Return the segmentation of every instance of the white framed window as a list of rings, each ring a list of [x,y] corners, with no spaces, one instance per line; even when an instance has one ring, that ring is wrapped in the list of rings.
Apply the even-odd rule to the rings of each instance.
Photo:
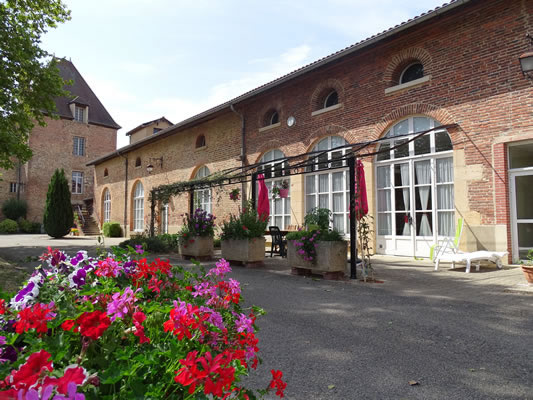
[[[83,192],[83,172],[76,171],[72,171],[72,181],[71,192],[74,194],[82,194]]]
[[[286,162],[276,161],[284,158],[286,156],[279,150],[271,150],[263,155],[260,161],[262,163],[266,163],[257,170],[265,175],[265,184],[269,193],[270,210],[269,221],[268,220],[269,226],[276,226],[283,230],[287,228],[291,223],[290,176],[284,177],[285,173],[284,168],[288,167]],[[280,187],[283,181],[287,181],[289,184],[289,192],[288,197],[284,198],[277,197],[272,199],[272,190],[274,186]]]
[[[142,183],[138,182],[135,187],[134,191],[133,204],[134,221],[133,227],[135,232],[142,232],[144,229],[144,189]]]
[[[11,193],[16,193],[20,188],[20,192],[23,192],[23,184],[22,184],[15,182],[10,182],[9,191]]]
[[[84,122],[85,118],[85,107],[81,107],[76,105],[75,107],[74,114],[74,119],[79,122]]]
[[[104,193],[103,210],[104,221],[102,222],[110,222],[111,218],[110,219],[111,213],[111,197],[109,189],[105,189]]]
[[[321,152],[310,156],[315,158],[312,166],[308,167],[308,172],[314,172],[305,175],[305,203],[306,213],[316,207],[329,209],[332,213],[332,228],[343,234],[349,234],[349,187],[348,183],[349,177],[349,173],[346,167],[346,161],[341,159],[346,153],[346,149],[338,147],[348,144],[343,138],[335,136],[331,136],[323,139],[315,145],[312,152]]]
[[[81,137],[74,137],[73,140],[73,155],[80,156],[84,156],[85,154],[85,138]]]
[[[204,189],[199,189],[194,191],[194,207],[199,208],[211,214],[212,207],[211,188],[206,188]],[[202,166],[197,172],[194,179],[200,179],[205,178],[210,175],[210,171],[206,166]]]
[[[169,207],[168,202],[161,207],[161,233],[163,234],[167,234],[168,232],[169,211]]]
[[[433,119],[423,116],[413,116],[400,121],[390,128],[380,146],[380,152],[376,157],[376,173],[377,221],[378,251],[380,243],[385,243],[389,247],[384,250],[386,254],[428,256],[430,246],[440,238],[453,237],[455,232],[455,222],[453,152],[451,139],[447,131],[439,128],[440,124]],[[408,143],[417,133],[430,130],[432,131]]]

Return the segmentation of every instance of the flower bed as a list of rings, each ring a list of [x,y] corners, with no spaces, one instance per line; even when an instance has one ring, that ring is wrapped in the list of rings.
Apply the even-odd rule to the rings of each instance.
[[[109,254],[98,259],[89,258],[85,252],[79,252],[72,258],[59,251],[50,249],[42,258],[43,263],[19,292],[10,300],[5,296],[0,301],[1,326],[0,339],[0,398],[33,400],[86,399],[197,399],[201,398],[248,399],[260,398],[273,388],[281,398],[286,385],[280,371],[273,371],[269,388],[253,391],[240,385],[240,379],[256,367],[259,362],[255,320],[264,311],[255,307],[246,310],[241,306],[240,283],[227,276],[231,269],[223,259],[206,273],[191,271],[158,259],[149,263],[146,258],[136,259],[139,255],[130,247],[128,251],[116,248]]]

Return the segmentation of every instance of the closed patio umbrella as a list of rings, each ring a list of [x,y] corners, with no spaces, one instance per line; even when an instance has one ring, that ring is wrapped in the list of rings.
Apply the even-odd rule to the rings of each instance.
[[[269,197],[268,190],[264,181],[264,175],[259,173],[257,177],[258,187],[258,198],[257,211],[259,216],[262,216],[263,220],[267,220],[270,214]]]
[[[368,204],[367,197],[365,176],[364,167],[363,163],[359,160],[357,160],[356,171],[356,180],[355,184],[356,196],[355,202],[356,218],[359,219],[368,213]]]

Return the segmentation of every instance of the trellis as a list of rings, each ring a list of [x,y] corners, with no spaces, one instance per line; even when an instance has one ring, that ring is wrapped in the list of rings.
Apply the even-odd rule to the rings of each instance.
[[[354,211],[355,201],[358,195],[355,190],[356,175],[355,170],[357,158],[372,157],[382,153],[391,151],[406,145],[424,135],[436,130],[454,128],[458,124],[449,124],[415,133],[412,137],[384,150],[365,151],[385,140],[390,140],[388,136],[364,142],[350,143],[323,151],[313,151],[293,156],[287,156],[266,162],[261,162],[253,164],[230,168],[214,173],[207,177],[188,181],[177,182],[152,188],[149,199],[151,210],[150,235],[153,236],[155,231],[155,210],[156,202],[168,202],[171,197],[186,193],[192,193],[197,190],[251,182],[251,194],[252,206],[256,206],[256,187],[257,175],[261,173],[260,168],[266,166],[272,168],[283,177],[295,175],[302,175],[316,172],[315,168],[320,157],[330,152],[346,150],[343,155],[333,160],[327,160],[323,162],[320,171],[324,171],[348,167],[350,187],[349,193],[350,205],[349,209]],[[349,212],[350,230],[350,253],[351,279],[356,279],[356,212]],[[194,204],[192,194],[189,204],[189,211],[192,215]],[[413,133],[393,137],[397,140],[413,135]]]

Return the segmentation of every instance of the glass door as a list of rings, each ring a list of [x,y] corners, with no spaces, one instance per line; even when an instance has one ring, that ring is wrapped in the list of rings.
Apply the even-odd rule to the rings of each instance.
[[[533,204],[531,198],[531,189],[533,186],[533,171],[525,171],[521,172],[511,173],[511,189],[512,211],[514,219],[513,228],[513,258],[515,261],[520,260],[526,260],[528,252],[533,249]]]

